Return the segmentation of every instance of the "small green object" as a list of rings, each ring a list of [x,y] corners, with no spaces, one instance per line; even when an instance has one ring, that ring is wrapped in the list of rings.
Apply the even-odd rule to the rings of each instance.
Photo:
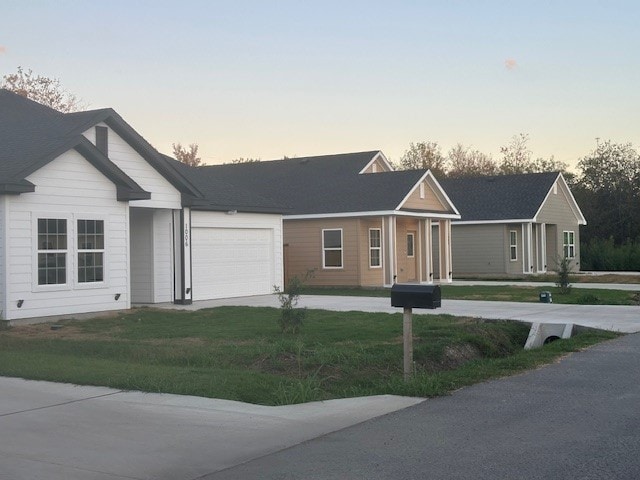
[[[539,299],[541,303],[553,303],[552,301],[552,297],[551,292],[547,291],[541,291],[539,295]]]

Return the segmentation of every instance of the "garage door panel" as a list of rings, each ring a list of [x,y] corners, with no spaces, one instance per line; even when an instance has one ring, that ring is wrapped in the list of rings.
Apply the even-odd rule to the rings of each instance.
[[[273,278],[273,238],[272,231],[267,229],[193,228],[192,233],[193,291],[194,300],[250,295],[267,294],[272,292]]]

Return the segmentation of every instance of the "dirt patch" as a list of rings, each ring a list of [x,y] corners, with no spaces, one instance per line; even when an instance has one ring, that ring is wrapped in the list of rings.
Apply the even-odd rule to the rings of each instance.
[[[58,329],[52,329],[52,324],[37,324],[33,325],[14,326],[4,334],[16,338],[34,339],[39,338],[76,339],[84,339],[88,340],[105,339],[104,335],[100,335],[93,333],[88,333],[82,332],[78,326],[70,324],[63,325]]]
[[[640,275],[626,274],[606,274],[602,275],[594,274],[584,274],[582,275],[577,275],[575,278],[576,282],[583,283],[594,283],[633,284],[640,283]]]
[[[458,345],[451,345],[444,348],[441,358],[436,361],[429,361],[422,366],[428,371],[433,372],[453,370],[461,366],[470,361],[482,359],[482,354],[478,348],[469,344],[460,344]]]

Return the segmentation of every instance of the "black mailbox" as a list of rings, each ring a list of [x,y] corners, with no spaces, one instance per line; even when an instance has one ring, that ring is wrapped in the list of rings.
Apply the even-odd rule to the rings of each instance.
[[[391,291],[391,306],[396,307],[433,309],[441,307],[441,288],[437,285],[401,284],[393,284]]]

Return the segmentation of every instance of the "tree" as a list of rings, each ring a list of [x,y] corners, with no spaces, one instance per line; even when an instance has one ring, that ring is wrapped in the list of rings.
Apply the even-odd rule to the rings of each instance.
[[[248,158],[240,157],[238,158],[233,160],[229,163],[235,164],[248,163],[260,162],[262,160],[259,158],[254,158],[246,157]]]
[[[611,236],[618,247],[630,240],[640,240],[640,156],[630,143],[617,144],[609,141],[599,142],[590,154],[579,161],[578,166],[581,171],[574,192],[589,223],[583,230],[583,239],[586,243],[593,238],[605,239]]]
[[[172,144],[173,149],[173,153],[176,159],[185,164],[194,167],[198,167],[201,163],[201,159],[198,155],[198,150],[199,146],[195,143],[190,144],[188,150],[181,145],[181,142],[176,144]]]
[[[4,75],[1,87],[44,105],[64,113],[73,112],[80,110],[85,107],[80,100],[76,96],[62,87],[59,80],[33,74],[32,70],[25,71],[19,66],[16,73]]]
[[[459,143],[449,151],[447,155],[448,168],[447,171],[447,176],[451,178],[466,177],[470,176],[495,175],[499,172],[497,164],[490,155],[487,155],[477,150],[472,150]]]
[[[511,141],[508,145],[500,147],[500,151],[502,158],[500,165],[500,173],[505,174],[513,174],[530,173],[532,170],[532,162],[531,160],[532,152],[527,145],[529,138],[527,134],[521,133],[512,137]]]
[[[407,170],[414,169],[430,169],[433,174],[437,177],[444,177],[446,172],[446,159],[441,153],[441,149],[437,142],[428,142],[410,143],[409,149],[403,154],[400,160],[400,168]]]

